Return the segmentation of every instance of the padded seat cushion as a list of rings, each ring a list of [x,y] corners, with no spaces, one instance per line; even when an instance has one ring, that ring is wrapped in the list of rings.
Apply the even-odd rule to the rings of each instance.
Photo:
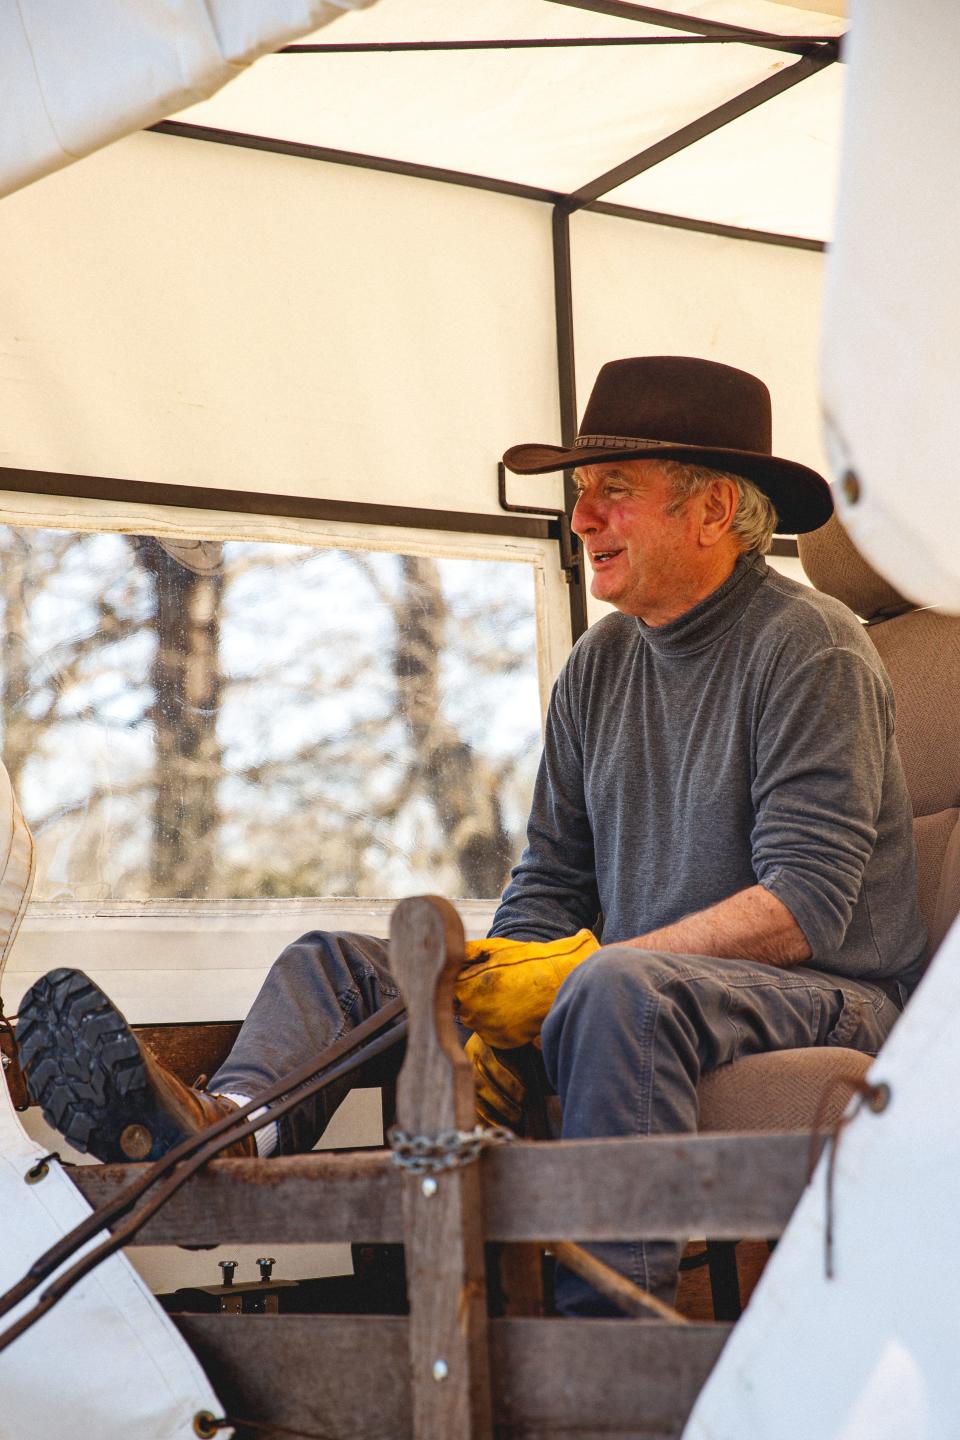
[[[840,1118],[854,1092],[851,1085],[840,1082],[862,1080],[874,1057],[842,1047],[812,1047],[746,1056],[702,1076],[698,1089],[701,1133],[742,1130],[749,1131],[779,1132],[811,1129],[818,1116],[826,1129]]]
[[[857,614],[866,619],[900,610],[910,603],[862,557],[834,514],[821,528],[798,537],[798,549],[803,568],[814,587],[840,600]]]
[[[952,808],[933,815],[924,816],[914,820],[914,831],[917,849],[919,907],[928,931],[926,955],[928,962],[937,951],[960,908],[960,809]]]
[[[831,1090],[819,1115],[825,1129],[831,1127],[841,1117],[854,1091],[850,1083],[863,1079],[874,1057],[839,1046],[804,1048],[746,1056],[702,1076],[697,1092],[700,1106],[700,1133],[739,1131],[784,1132],[810,1130],[818,1116],[818,1108],[829,1086]],[[559,1098],[551,1094],[546,1103],[550,1139],[560,1137],[562,1117]]]
[[[960,805],[960,727],[957,709],[958,678],[960,674],[960,618],[927,610],[914,612],[870,626],[867,631],[891,677],[896,697],[896,736],[915,817],[926,816]]]

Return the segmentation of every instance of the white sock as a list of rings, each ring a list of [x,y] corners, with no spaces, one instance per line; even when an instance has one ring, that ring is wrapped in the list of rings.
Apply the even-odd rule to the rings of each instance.
[[[258,1156],[264,1158],[273,1154],[277,1150],[279,1141],[278,1123],[275,1121],[263,1127],[255,1133]],[[240,1107],[247,1105],[252,1097],[232,1092],[219,1092],[226,1098]],[[250,1114],[249,1119],[256,1118],[266,1113],[267,1107],[263,1106]]]

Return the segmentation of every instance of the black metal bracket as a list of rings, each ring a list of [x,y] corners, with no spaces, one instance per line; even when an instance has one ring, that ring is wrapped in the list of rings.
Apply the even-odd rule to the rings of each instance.
[[[565,510],[553,508],[517,505],[508,501],[506,490],[506,468],[502,461],[498,463],[498,501],[502,510],[509,513],[548,518],[550,536],[558,541],[560,553],[560,567],[568,584],[578,582],[582,568],[579,545],[571,529],[569,518]]]

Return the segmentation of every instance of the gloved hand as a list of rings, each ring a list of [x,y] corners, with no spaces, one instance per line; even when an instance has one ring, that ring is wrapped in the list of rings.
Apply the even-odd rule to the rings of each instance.
[[[475,1033],[469,1038],[464,1051],[473,1064],[476,1095],[476,1112],[478,1120],[487,1125],[504,1126],[516,1132],[521,1123],[525,1092],[523,1080],[510,1066],[507,1058],[499,1056]]]
[[[572,970],[600,947],[591,931],[583,929],[574,936],[551,942],[525,942],[496,938],[467,943],[466,962],[456,981],[455,1009],[459,1019],[489,1046],[509,1050],[531,1042],[539,1043],[540,1028],[563,981]]]

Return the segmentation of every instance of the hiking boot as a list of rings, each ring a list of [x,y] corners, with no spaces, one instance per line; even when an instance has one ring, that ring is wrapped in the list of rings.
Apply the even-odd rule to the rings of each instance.
[[[152,1161],[237,1108],[232,1100],[187,1086],[141,1045],[121,1013],[96,984],[79,970],[63,968],[48,973],[28,990],[20,1006],[16,1035],[21,1065],[31,1098],[41,1106],[45,1120],[76,1148],[106,1162],[138,1160]],[[223,1150],[222,1155],[257,1155],[254,1135]]]

